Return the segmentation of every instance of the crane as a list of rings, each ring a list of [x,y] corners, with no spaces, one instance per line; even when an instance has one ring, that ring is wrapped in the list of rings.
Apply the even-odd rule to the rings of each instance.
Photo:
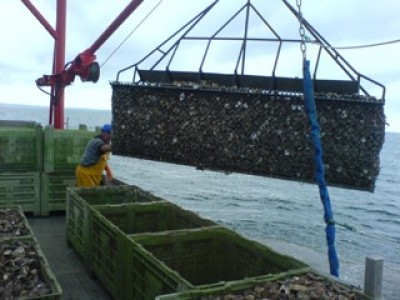
[[[96,52],[132,13],[133,13],[144,0],[132,0],[96,40],[90,47],[80,53],[71,61],[66,64],[65,59],[66,25],[66,20],[67,0],[57,0],[56,9],[56,24],[55,28],[51,25],[30,0],[20,0],[55,40],[54,49],[52,75],[44,75],[36,80],[36,84],[40,88],[45,86],[50,87],[50,99],[49,124],[58,129],[64,129],[64,91],[65,87],[73,83],[76,76],[79,76],[82,81],[96,83],[100,76],[100,66],[96,60]]]

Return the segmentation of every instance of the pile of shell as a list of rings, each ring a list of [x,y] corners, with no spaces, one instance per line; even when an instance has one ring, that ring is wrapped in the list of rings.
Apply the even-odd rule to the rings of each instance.
[[[113,149],[115,154],[193,165],[201,169],[209,169],[249,173],[309,182],[314,182],[314,167],[313,150],[310,140],[310,131],[301,95],[293,93],[278,93],[272,94],[250,91],[246,92],[217,87],[213,90],[207,90],[196,87],[177,87],[113,84],[113,124],[114,132]],[[382,101],[373,101],[359,96],[349,101],[331,93],[324,96],[316,95],[317,105],[323,146],[327,180],[329,184],[368,190],[373,190],[379,170],[379,153],[384,142],[385,128],[385,119]]]
[[[52,293],[49,287],[41,278],[40,259],[34,248],[33,243],[14,240],[15,241],[1,242],[0,245],[0,299],[5,299],[9,300],[14,299],[18,299],[21,297],[38,297]]]
[[[297,276],[287,280],[274,282],[271,282],[256,286],[239,294],[229,294],[221,296],[204,296],[197,299],[199,300],[255,300],[259,299],[280,300],[293,300],[297,299],[302,300],[353,300],[364,299],[366,298],[350,290],[316,275],[310,273],[302,276]]]
[[[148,192],[137,187],[129,186],[119,186],[119,193],[113,197],[113,200],[118,200],[116,201],[122,203],[139,202],[143,202],[156,201],[163,200],[163,199],[156,196],[155,196],[149,192]]]
[[[0,209],[0,238],[11,237],[25,236],[31,234],[25,223],[25,221],[18,209]]]

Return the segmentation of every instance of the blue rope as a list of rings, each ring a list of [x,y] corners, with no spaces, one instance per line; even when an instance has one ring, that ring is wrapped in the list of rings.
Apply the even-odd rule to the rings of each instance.
[[[326,223],[326,235],[328,250],[328,255],[330,267],[330,274],[339,277],[339,262],[335,247],[335,224],[328,191],[325,179],[325,174],[323,158],[323,151],[320,136],[320,127],[317,118],[317,113],[313,89],[314,91],[313,84],[310,73],[310,61],[304,59],[303,70],[303,81],[305,110],[311,126],[311,137],[315,152],[315,158],[316,180],[319,187],[320,196],[324,209],[324,219]]]

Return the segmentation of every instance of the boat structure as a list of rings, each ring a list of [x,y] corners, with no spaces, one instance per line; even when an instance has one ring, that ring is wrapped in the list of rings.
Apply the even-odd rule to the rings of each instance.
[[[78,77],[85,82],[98,82],[101,68],[96,59],[96,52],[143,1],[132,0],[92,45],[67,63],[65,58],[66,0],[56,0],[56,27],[52,26],[29,0],[21,0],[55,40],[53,72],[36,80],[36,85],[50,96],[49,123],[0,120],[0,299],[119,299],[136,300],[211,299],[381,299],[382,259],[367,258],[364,291],[340,280],[339,262],[335,247],[335,225],[327,185],[373,192],[379,171],[379,154],[385,138],[385,86],[359,72],[303,17],[300,0],[295,8],[286,0],[279,1],[300,27],[297,38],[287,36],[275,28],[263,13],[264,9],[247,0],[226,20],[205,35],[196,30],[223,1],[215,1],[201,11],[140,60],[118,71],[115,80],[111,81],[112,98],[113,154],[193,166],[198,169],[243,173],[311,183],[317,181],[324,212],[330,274],[311,269],[306,263],[264,245],[142,189],[116,179],[106,185],[88,189],[75,186],[75,169],[88,142],[95,134],[83,125],[78,130],[64,130],[64,89]],[[285,56],[285,46],[300,46],[302,78],[277,75],[281,61],[299,59]],[[234,61],[231,72],[212,70],[211,56],[222,43],[228,43]],[[247,69],[252,60],[251,47],[255,45],[264,51],[273,51],[264,74],[248,74]],[[177,68],[186,64],[185,59],[196,60],[183,46],[191,43],[203,44],[196,71]],[[320,77],[319,68],[327,58],[345,75],[341,80]],[[254,36],[251,29],[256,19],[265,35]],[[307,54],[311,47],[316,54],[312,62]],[[242,24],[234,30],[228,30],[232,24]],[[381,94],[372,96],[371,86]]]

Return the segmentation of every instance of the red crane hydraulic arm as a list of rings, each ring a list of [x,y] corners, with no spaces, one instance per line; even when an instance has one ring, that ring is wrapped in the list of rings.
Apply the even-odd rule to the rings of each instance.
[[[53,67],[53,74],[44,76],[36,80],[38,86],[51,86],[51,98],[49,124],[54,124],[56,128],[64,129],[64,90],[65,86],[70,85],[74,80],[77,75],[84,81],[97,82],[100,75],[100,67],[96,60],[96,52],[119,27],[144,0],[132,0],[126,7],[91,46],[80,54],[72,61],[66,65],[65,62],[65,44],[66,10],[66,0],[57,0],[57,6],[56,29],[53,28],[33,5],[29,0],[21,0],[25,5],[45,28],[52,36],[55,40]]]

